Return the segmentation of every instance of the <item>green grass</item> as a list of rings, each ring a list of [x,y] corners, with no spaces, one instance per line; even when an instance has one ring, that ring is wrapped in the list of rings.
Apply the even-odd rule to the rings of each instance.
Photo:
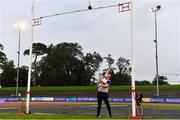
[[[101,118],[97,118],[93,115],[81,115],[65,114],[36,114],[34,113],[26,115],[24,114],[20,115],[15,113],[5,112],[7,113],[0,113],[0,119],[68,119],[85,120],[83,119],[90,120],[96,120],[101,119],[106,120],[104,119],[111,120],[106,116],[102,116]],[[164,110],[180,110],[180,106],[159,106],[147,105],[143,105],[143,108],[159,109]],[[115,116],[110,119],[128,119],[128,116]],[[147,119],[161,119],[161,116],[160,116],[157,118],[149,116],[145,116],[142,118]],[[128,106],[131,104],[128,104],[124,106]],[[120,104],[119,106],[121,106]]]
[[[7,113],[7,112],[5,113],[0,113],[0,119],[68,119],[85,120],[83,119],[90,120],[96,120],[100,119],[107,120],[105,119],[110,120],[107,116],[103,116],[100,118],[96,118],[95,116],[91,115],[81,115],[65,114],[34,114],[36,113],[26,115],[24,114],[20,115],[15,113],[9,113],[11,112]],[[143,108],[159,109],[164,110],[180,110],[180,106],[157,106],[147,105],[143,105]],[[115,116],[110,119],[128,119],[128,116]],[[158,118],[147,116],[142,117],[145,119],[161,119],[161,116],[158,117]],[[128,106],[128,105],[129,104],[125,105]]]
[[[89,115],[78,115],[62,114],[37,114],[19,115],[15,113],[0,113],[0,119],[72,119],[70,120],[74,119],[78,119],[79,120],[84,119],[97,120],[97,119],[95,116]],[[127,119],[127,116],[121,117],[123,116],[119,116],[117,117],[112,117],[112,119]],[[109,120],[108,117],[104,116],[105,117],[98,118],[99,119],[107,119]]]
[[[143,105],[143,108],[149,108],[154,109],[167,110],[180,110],[180,106],[157,106],[147,105]]]
[[[86,91],[84,92],[91,91],[96,91],[97,89],[97,87],[95,86],[49,86],[47,87],[31,87],[31,91],[34,92],[53,92],[51,91],[56,92],[77,92]],[[180,85],[163,85],[159,87],[161,91],[162,90],[173,90],[177,91],[180,90]],[[136,89],[139,91],[147,91],[156,90],[156,86],[150,85],[146,85],[142,86],[136,86]],[[112,91],[129,91],[131,87],[129,86],[111,86],[110,89]],[[0,88],[0,91],[8,92],[15,91],[15,87],[2,87],[4,88]],[[25,92],[26,91],[26,87],[19,87],[19,91],[21,92]]]
[[[146,108],[156,109],[165,110],[180,110],[180,106],[172,106],[170,105],[166,106],[160,105],[162,106],[152,105],[146,105],[146,104],[141,107]],[[119,106],[119,107],[123,106],[127,106],[127,107],[132,105],[129,103],[125,104],[111,104],[111,106]],[[79,105],[75,104],[77,105],[66,105],[69,106],[97,106],[97,104],[91,105],[83,104],[85,105]],[[105,106],[104,103],[103,105]]]

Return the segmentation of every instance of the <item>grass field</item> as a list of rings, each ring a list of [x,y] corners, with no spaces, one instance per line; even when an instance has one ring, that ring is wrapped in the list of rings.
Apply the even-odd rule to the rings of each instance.
[[[10,113],[5,112],[7,113],[0,113],[0,119],[69,119],[73,120],[71,119],[82,120],[84,119],[89,120],[94,120],[101,119],[105,120],[105,119],[109,120],[111,119],[106,116],[100,117],[102,118],[97,118],[93,115],[81,115],[65,114],[46,114],[36,113],[25,115],[27,114],[18,114],[14,112],[12,113],[8,112]],[[143,108],[148,108],[159,109],[168,110],[166,109],[171,110],[180,110],[180,106],[157,106],[147,105],[143,105]],[[128,116],[116,116],[111,118],[112,119],[121,119],[125,120],[128,119]],[[161,116],[160,116],[157,118],[152,117],[148,116],[144,116],[143,119],[161,119]]]
[[[154,105],[149,105],[144,103],[142,107],[145,108],[162,109],[160,110],[180,110],[180,106],[176,106],[172,105],[174,106],[170,105],[165,105],[167,106],[159,105],[160,106]],[[78,104],[80,105],[76,104],[72,105],[73,104],[69,105],[63,105],[66,106],[97,106],[97,104]],[[127,104],[124,103],[122,104],[111,104],[111,106],[120,106],[118,107],[125,106],[131,106],[131,103],[125,103]],[[105,106],[104,103],[103,106]]]
[[[14,113],[0,113],[0,119],[72,119],[70,120],[74,119],[78,119],[79,120],[84,119],[88,120],[86,119],[94,120],[92,119],[96,120],[97,120],[98,119],[95,116],[82,115],[78,115],[62,114],[27,114],[29,115],[22,114],[22,115]],[[127,119],[127,115],[126,117],[124,116],[125,117],[118,116],[120,117],[114,117],[110,119]],[[99,119],[107,119],[109,120],[108,117],[100,117],[102,118],[98,118]]]
[[[12,113],[13,112],[6,113],[8,112],[4,113],[5,112],[1,113],[0,114],[0,119],[69,119],[73,120],[71,119],[82,120],[84,119],[89,120],[94,120],[101,119],[106,120],[104,119],[111,120],[106,116],[104,116],[100,118],[97,118],[93,115],[82,115],[66,114],[48,114],[34,113],[26,115],[27,114],[18,114],[14,112]],[[162,106],[148,105],[143,105],[143,108],[147,108],[163,110],[177,110],[177,113],[180,109],[180,106],[174,106],[168,105],[170,106],[166,106],[160,105]],[[114,116],[110,119],[128,119],[128,116]],[[161,119],[161,116],[158,117],[144,116],[143,119]],[[125,104],[121,105],[121,104],[119,105],[114,105],[117,106],[128,106],[131,104]],[[86,106],[87,106],[87,104],[83,104]],[[82,106],[84,105],[80,105],[78,106]],[[73,106],[72,104],[71,106]],[[76,104],[75,106],[77,106]],[[90,106],[92,106],[91,104]]]
[[[151,108],[155,109],[168,110],[180,110],[180,106],[156,106],[152,105],[154,106],[150,105],[143,105],[143,108]]]
[[[46,92],[44,91],[52,92],[50,91],[59,92],[72,92],[89,91],[96,91],[97,89],[97,87],[95,86],[51,86],[47,87],[31,87],[31,91],[34,92],[39,91],[39,92],[43,91]],[[162,85],[158,87],[161,89],[159,90],[172,90],[176,91],[180,90],[180,85]],[[136,89],[140,91],[147,91],[156,90],[156,86],[150,85],[146,85],[142,86],[136,86]],[[129,91],[131,87],[129,86],[111,86],[111,91]],[[10,91],[8,92],[12,91],[15,91],[16,88],[14,87],[3,87],[5,88],[0,88],[0,91],[5,92]],[[22,92],[26,91],[26,87],[19,87],[19,91]]]

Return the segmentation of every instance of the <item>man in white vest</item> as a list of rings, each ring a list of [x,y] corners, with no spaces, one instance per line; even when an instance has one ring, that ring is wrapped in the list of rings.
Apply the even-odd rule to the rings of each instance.
[[[99,81],[98,86],[97,101],[98,104],[97,109],[97,116],[95,117],[100,117],[100,113],[102,104],[102,99],[106,105],[107,108],[109,113],[109,117],[112,117],[111,108],[109,103],[108,94],[109,84],[110,86],[111,82],[110,77],[111,79],[110,69],[108,69],[105,74],[104,77],[104,79],[101,73],[99,73]]]

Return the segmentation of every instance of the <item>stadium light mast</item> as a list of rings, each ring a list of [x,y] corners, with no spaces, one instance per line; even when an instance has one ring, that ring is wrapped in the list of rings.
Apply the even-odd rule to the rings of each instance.
[[[17,50],[18,55],[18,59],[17,68],[17,72],[16,85],[16,96],[20,95],[19,94],[18,90],[19,84],[19,71],[20,57],[20,49],[21,37],[21,33],[24,29],[25,31],[25,24],[22,22],[20,22],[14,25],[15,28],[18,32],[18,52]]]
[[[161,6],[159,5],[157,5],[156,8],[150,8],[149,10],[152,12],[154,12],[154,16],[155,24],[154,23],[155,27],[154,25],[155,33],[155,38],[154,42],[155,44],[156,58],[156,78],[155,76],[156,81],[157,93],[156,92],[158,98],[160,96],[159,89],[159,75],[158,60],[158,52],[157,37],[157,10],[158,12],[161,8]]]

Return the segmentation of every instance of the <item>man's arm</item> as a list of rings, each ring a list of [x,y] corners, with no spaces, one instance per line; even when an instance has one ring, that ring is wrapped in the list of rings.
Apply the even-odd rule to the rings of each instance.
[[[100,82],[103,78],[103,77],[102,73],[99,73],[99,80]]]
[[[100,84],[99,87],[108,88],[109,86],[110,85],[106,83],[104,84]]]
[[[108,69],[105,74],[106,75],[104,76],[109,75],[110,71],[110,69]]]

